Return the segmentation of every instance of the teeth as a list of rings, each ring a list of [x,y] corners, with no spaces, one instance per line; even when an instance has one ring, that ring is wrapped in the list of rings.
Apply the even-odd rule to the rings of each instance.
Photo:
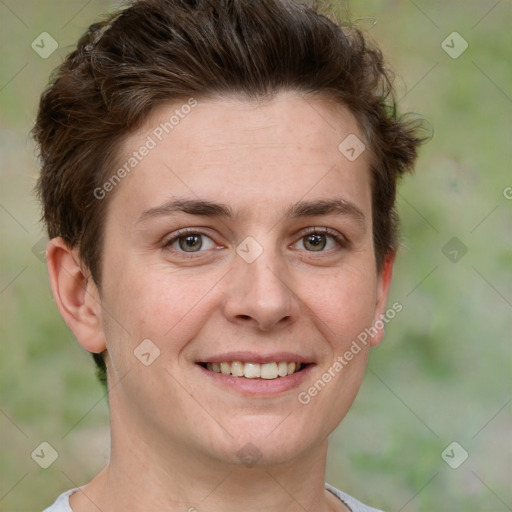
[[[256,363],[245,363],[244,368],[244,376],[247,378],[260,378],[261,376],[261,365]]]
[[[257,363],[235,361],[233,362],[207,363],[206,368],[211,371],[237,377],[243,377],[252,379],[259,378],[269,380],[287,376],[299,371],[302,365],[300,363],[281,361],[261,364]]]
[[[268,363],[266,364],[262,364],[261,367],[261,378],[264,379],[276,379],[278,376],[278,367],[277,363]]]
[[[231,374],[231,367],[230,363],[226,362],[222,362],[221,364],[220,362],[220,369],[221,373],[226,374]]]
[[[240,362],[232,362],[231,365],[231,374],[234,376],[239,377],[243,377],[244,375],[244,364]]]
[[[288,373],[287,367],[288,369],[288,364],[285,362],[279,362],[278,365],[278,374],[281,378],[289,374]]]

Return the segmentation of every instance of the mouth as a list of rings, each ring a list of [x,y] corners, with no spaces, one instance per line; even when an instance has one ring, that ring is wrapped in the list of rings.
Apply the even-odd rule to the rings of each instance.
[[[221,362],[203,362],[197,363],[202,367],[211,372],[219,373],[228,376],[244,379],[249,379],[272,380],[285,378],[299,372],[304,371],[310,364],[292,361],[279,361],[260,363],[255,362],[233,361],[223,361]]]
[[[231,393],[241,394],[247,397],[261,398],[278,397],[301,386],[306,382],[317,364],[313,356],[301,355],[295,352],[275,352],[259,353],[248,351],[239,351],[213,355],[205,355],[203,359],[196,360],[196,367],[209,382]]]

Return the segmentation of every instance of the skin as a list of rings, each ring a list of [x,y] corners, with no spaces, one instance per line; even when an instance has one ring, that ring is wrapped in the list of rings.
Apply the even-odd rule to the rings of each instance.
[[[83,347],[93,353],[107,349],[112,446],[110,464],[80,492],[71,495],[70,504],[75,512],[103,509],[115,512],[151,510],[216,512],[247,511],[340,511],[349,509],[324,488],[327,438],[346,414],[361,384],[370,348],[382,341],[382,330],[306,405],[300,403],[297,395],[312,386],[350,346],[353,340],[385,312],[394,255],[389,255],[380,274],[376,270],[372,233],[369,150],[351,163],[337,148],[350,133],[364,139],[354,117],[344,108],[287,91],[269,101],[257,103],[227,97],[203,100],[165,137],[111,193],[105,228],[101,293],[81,263],[77,252],[58,238],[49,241],[47,255],[51,285],[60,312]],[[231,350],[263,354],[285,351],[302,355],[311,363],[305,380],[295,388],[269,396],[249,395],[213,380],[195,363]],[[176,199],[201,199],[227,204],[234,212],[233,218],[175,213],[143,213]],[[341,199],[363,214],[335,213],[288,219],[284,212],[300,201],[317,201]],[[121,151],[121,165],[178,106],[174,104],[158,108],[139,131],[125,138]],[[171,236],[184,227],[204,234],[199,252],[185,252]],[[146,338],[160,349],[160,356],[147,367],[134,356],[134,350]],[[250,235],[264,251],[253,263],[247,263],[235,250]],[[321,250],[313,250],[307,234],[315,229],[328,228],[346,239],[342,247],[330,235],[320,236]],[[260,458],[250,467],[240,459],[240,449],[253,444]]]

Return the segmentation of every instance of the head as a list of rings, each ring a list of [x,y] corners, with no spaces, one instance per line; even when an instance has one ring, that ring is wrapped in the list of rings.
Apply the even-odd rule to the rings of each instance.
[[[139,385],[147,368],[134,357],[143,339],[142,351],[160,356],[152,361],[150,383],[162,391],[159,399],[169,401],[183,412],[190,405],[179,386],[193,390],[192,364],[202,373],[224,353],[274,351],[280,346],[289,354],[296,339],[309,373],[330,367],[358,335],[384,313],[398,239],[395,200],[398,179],[412,169],[420,139],[418,125],[397,114],[390,76],[379,50],[371,45],[355,27],[339,23],[304,3],[281,0],[140,0],[90,28],[57,71],[42,97],[34,132],[43,166],[38,187],[49,237],[50,276],[61,312],[82,345],[93,354],[102,374],[118,382],[127,375],[125,384],[116,386],[117,400],[127,410],[138,405],[147,419],[157,410]],[[363,349],[358,364],[351,364],[336,384],[309,407],[325,412],[334,404],[339,405],[324,426],[332,430],[351,404],[363,376],[368,347],[382,340],[382,328]],[[262,426],[251,422],[259,412],[270,429],[286,399],[280,398],[267,410],[257,398],[245,416],[227,418],[225,428],[235,434]],[[218,424],[209,426],[208,437],[223,435]],[[179,227],[193,228],[175,238]],[[165,418],[153,426],[157,430],[165,424]],[[317,232],[302,229],[320,225]]]

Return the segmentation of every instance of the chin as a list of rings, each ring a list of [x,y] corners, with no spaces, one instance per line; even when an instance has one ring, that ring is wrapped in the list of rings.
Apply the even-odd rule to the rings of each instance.
[[[300,453],[307,450],[308,444],[316,437],[314,433],[308,433],[307,429],[296,425],[292,426],[285,416],[278,417],[260,417],[250,416],[231,424],[228,430],[232,437],[224,433],[217,445],[219,449],[219,455],[225,462],[250,467],[257,465],[270,465],[285,464],[297,458]]]

